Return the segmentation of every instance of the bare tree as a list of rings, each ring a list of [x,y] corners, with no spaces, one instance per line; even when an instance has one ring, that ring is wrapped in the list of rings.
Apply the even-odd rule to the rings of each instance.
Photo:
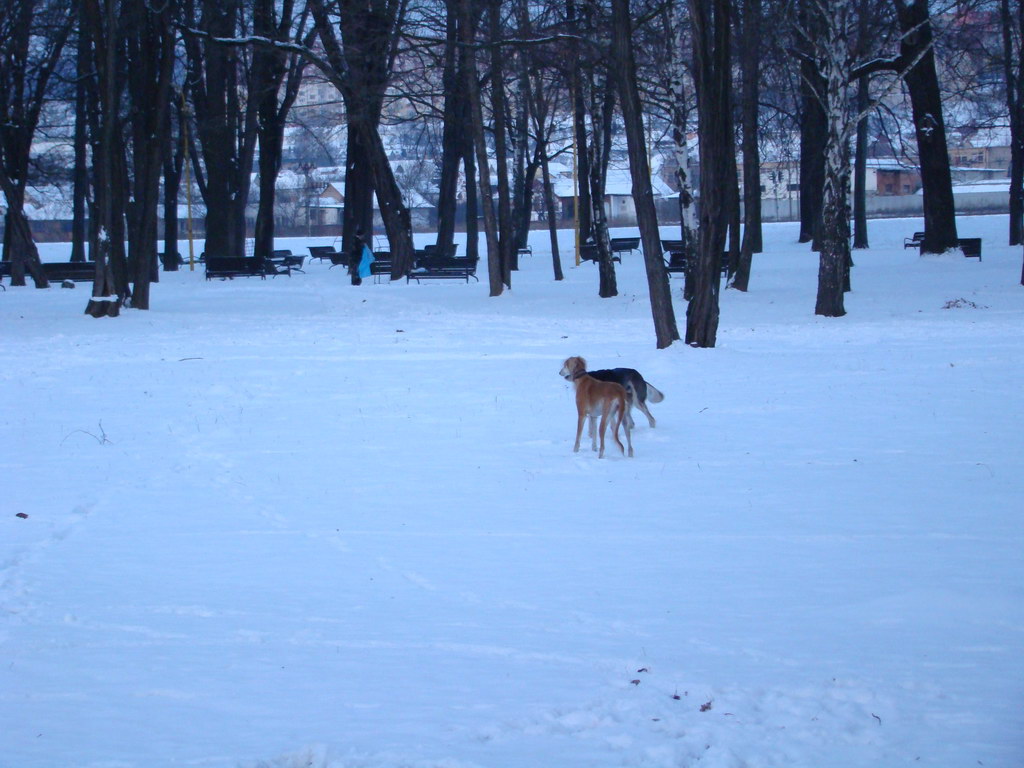
[[[120,207],[115,203],[114,188],[118,183],[117,176],[119,145],[116,140],[118,125],[118,104],[121,92],[118,75],[117,0],[83,0],[82,27],[90,36],[94,62],[96,91],[93,127],[93,157],[96,186],[97,249],[95,255],[95,277],[91,297],[84,312],[94,317],[117,316],[127,293],[125,266],[113,246],[113,239],[120,238],[123,242]],[[115,265],[118,273],[115,278]]]
[[[741,119],[741,147],[743,158],[743,241],[729,286],[742,291],[748,290],[751,268],[752,254],[762,252],[761,212],[760,153],[758,144],[759,130],[759,92],[761,37],[761,0],[744,0],[742,17],[738,20],[740,47],[741,99],[740,103]]]
[[[483,109],[475,57],[476,43],[475,16],[472,0],[459,0],[460,40],[466,51],[468,105],[472,129],[472,136],[479,181],[479,186],[487,246],[487,256],[490,296],[495,297],[501,295],[504,285],[498,224],[498,219],[494,207],[486,140],[484,132]]]
[[[687,123],[686,76],[684,60],[685,43],[684,36],[684,0],[672,0],[669,6],[669,18],[667,26],[671,34],[669,49],[670,69],[670,115],[675,156],[680,212],[680,233],[684,251],[688,258],[694,258],[697,228],[690,165],[690,152],[687,135]]]
[[[248,77],[252,70],[247,61],[243,61],[244,48],[225,45],[219,41],[235,38],[242,29],[242,0],[183,0],[185,22],[194,31],[184,36],[187,59],[187,84],[194,113],[201,163],[193,163],[199,188],[206,206],[206,251],[215,255],[242,255],[244,251],[245,229],[245,211],[249,197],[251,172],[256,148],[257,104],[255,99],[243,97],[252,92]]]
[[[39,125],[40,114],[47,97],[47,90],[56,69],[73,23],[73,14],[68,14],[63,4],[46,0],[8,0],[0,4],[0,189],[6,198],[7,210],[5,217],[3,260],[11,262],[12,285],[24,286],[26,269],[31,275],[37,288],[47,288],[48,282],[43,272],[24,207],[33,138]]]
[[[921,169],[925,234],[921,249],[921,253],[940,253],[958,246],[954,201],[942,104],[932,43],[933,33],[927,0],[894,0],[902,34],[899,65],[905,72],[904,77],[910,96]]]
[[[272,256],[274,242],[276,185],[281,166],[286,122],[290,110],[296,99],[307,62],[297,55],[275,47],[261,46],[254,49],[253,60],[253,84],[258,116],[257,134],[259,149],[259,201],[254,234],[254,254],[257,259],[267,260]],[[255,35],[278,41],[294,41],[307,47],[312,43],[314,32],[307,30],[306,12],[297,13],[293,0],[277,3],[272,0],[253,0],[253,31]]]
[[[632,42],[632,25],[629,15],[629,0],[612,0],[612,51],[626,134],[633,192],[644,255],[657,348],[665,348],[679,338],[667,275],[663,265],[659,231],[651,184],[651,176],[642,123],[642,110],[636,78],[636,67]]]
[[[372,194],[376,194],[392,256],[392,279],[400,279],[412,268],[413,254],[411,218],[392,169],[380,133],[380,123],[385,94],[396,57],[399,33],[405,22],[406,0],[339,0],[335,24],[323,0],[309,0],[318,36],[326,57],[320,58],[307,49],[302,52],[340,92],[345,101],[348,126],[348,146],[346,165],[345,249],[350,251],[352,239],[360,227],[366,234],[371,230]]]
[[[1016,0],[1016,20],[1013,16],[1011,0],[1000,0],[1000,9],[1003,49],[1003,62],[1006,85],[1006,101],[1010,117],[1011,152],[1009,245],[1018,245],[1024,242],[1024,49],[1024,2]]]
[[[126,40],[128,69],[129,120],[131,129],[132,175],[132,204],[129,210],[130,278],[132,282],[131,306],[137,309],[148,309],[150,301],[150,281],[156,273],[157,257],[159,187],[162,174],[162,149],[165,143],[164,134],[169,128],[167,119],[170,103],[176,41],[172,20],[177,8],[176,0],[168,0],[156,9],[142,0],[125,0],[122,16],[127,22],[123,27]]]
[[[714,347],[716,343],[719,313],[721,257],[725,244],[730,212],[727,197],[729,186],[730,156],[734,154],[728,113],[731,109],[730,4],[727,0],[689,0],[693,28],[694,76],[697,94],[701,176],[700,181],[699,236],[696,262],[691,268],[693,298],[688,302],[686,343],[699,347]]]

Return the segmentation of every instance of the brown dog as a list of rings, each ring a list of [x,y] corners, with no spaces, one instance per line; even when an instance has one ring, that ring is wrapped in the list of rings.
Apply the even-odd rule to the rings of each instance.
[[[560,372],[562,376],[573,383],[575,387],[578,419],[574,452],[578,452],[584,421],[589,418],[589,432],[592,443],[592,450],[598,450],[595,425],[597,414],[601,415],[600,428],[600,444],[599,459],[604,457],[605,437],[609,416],[612,422],[612,436],[621,451],[626,452],[618,436],[618,427],[623,424],[630,458],[634,455],[631,443],[629,420],[623,420],[628,410],[626,391],[619,383],[600,381],[587,374],[585,360],[577,356],[566,359]]]

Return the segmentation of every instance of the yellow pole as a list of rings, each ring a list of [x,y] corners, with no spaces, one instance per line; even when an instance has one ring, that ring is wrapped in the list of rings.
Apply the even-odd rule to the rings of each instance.
[[[188,110],[185,101],[185,94],[183,89],[181,96],[182,104],[182,115],[183,149],[185,156],[183,160],[185,168],[187,203],[187,227],[189,246],[189,262],[190,272],[195,270],[192,216],[192,206],[190,160],[188,130]]]

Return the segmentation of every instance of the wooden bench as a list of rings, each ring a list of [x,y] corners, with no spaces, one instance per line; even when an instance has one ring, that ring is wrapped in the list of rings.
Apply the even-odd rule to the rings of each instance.
[[[517,255],[521,257],[524,256],[532,256],[533,254],[532,247],[528,244],[523,247],[517,249]]]
[[[982,247],[981,238],[959,238],[958,243],[965,257],[977,257],[981,262],[982,254],[981,256]]]
[[[90,261],[86,262],[46,262],[42,263],[43,272],[49,281],[60,282],[67,280],[77,282],[86,282],[95,280],[96,267],[95,262]]]
[[[381,278],[385,276],[390,276],[392,268],[392,260],[390,251],[386,250],[377,250],[372,252],[374,259],[370,265],[370,274],[374,279],[375,284],[381,282]]]
[[[303,268],[305,257],[304,255],[293,255],[291,250],[274,250],[272,254],[271,261],[283,267],[287,267],[290,271],[304,272]]]
[[[416,259],[414,268],[406,275],[407,281],[412,280],[418,281],[425,279],[463,279],[468,283],[470,277],[477,281],[476,272],[478,259],[474,258],[443,255],[431,255],[423,254]]]
[[[168,261],[166,252],[158,252],[158,260],[161,265],[168,263],[175,263],[178,266],[185,266],[187,263],[179,251],[171,256],[169,262]]]
[[[923,242],[925,234],[922,230],[919,232],[915,232],[911,238],[904,238],[904,248],[919,248]]]
[[[316,258],[322,260],[334,260],[332,258],[342,254],[338,251],[337,251],[331,246],[308,246],[308,250],[310,251],[310,258]]]
[[[982,259],[982,247],[981,238],[958,238],[958,246],[962,251],[965,257]],[[905,238],[904,243],[904,247],[916,247],[920,248],[923,246],[924,232],[915,232],[912,238]]]
[[[455,258],[460,243],[454,243],[451,247],[450,252],[444,251],[436,244],[426,244],[419,252],[427,256],[447,255]]]
[[[665,261],[665,268],[670,277],[674,274],[681,274],[687,277],[691,267],[690,261],[684,251],[680,250],[667,251],[668,257]],[[725,278],[728,274],[728,265],[729,254],[726,250],[722,255],[720,274]],[[666,241],[669,242],[677,242],[681,245],[681,241]]]
[[[593,243],[579,245],[579,250],[580,262],[590,261],[596,263],[599,261],[599,250],[597,245]],[[612,258],[613,261],[621,263],[621,258],[613,253]]]
[[[681,251],[669,252],[669,257],[665,262],[665,268],[669,275],[678,274],[686,275],[689,269],[689,264],[686,255]]]
[[[230,279],[237,277],[258,277],[265,279],[267,272],[267,265],[254,257],[231,257],[209,256],[204,253],[205,267],[205,275],[207,280],[215,278]]]
[[[62,282],[66,280],[77,282],[85,282],[95,280],[95,262],[87,261],[85,262],[43,262],[41,266],[48,281],[55,282]],[[8,261],[0,262],[0,281],[5,276],[10,277],[12,273],[12,264]],[[26,275],[30,274],[26,268]]]
[[[610,249],[612,253],[620,255],[627,252],[631,253],[640,248],[640,237],[632,237],[628,238],[611,238],[610,243]]]

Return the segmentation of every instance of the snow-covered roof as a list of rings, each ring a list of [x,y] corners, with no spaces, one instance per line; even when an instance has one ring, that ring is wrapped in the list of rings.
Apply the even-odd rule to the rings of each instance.
[[[609,168],[605,190],[607,195],[616,196],[632,196],[632,180],[628,169],[619,169]],[[554,186],[555,196],[563,198],[572,197],[574,193],[572,177],[560,177],[554,180]],[[672,194],[673,190],[663,181],[657,177],[652,177],[651,182],[653,192],[655,197],[666,197]]]

